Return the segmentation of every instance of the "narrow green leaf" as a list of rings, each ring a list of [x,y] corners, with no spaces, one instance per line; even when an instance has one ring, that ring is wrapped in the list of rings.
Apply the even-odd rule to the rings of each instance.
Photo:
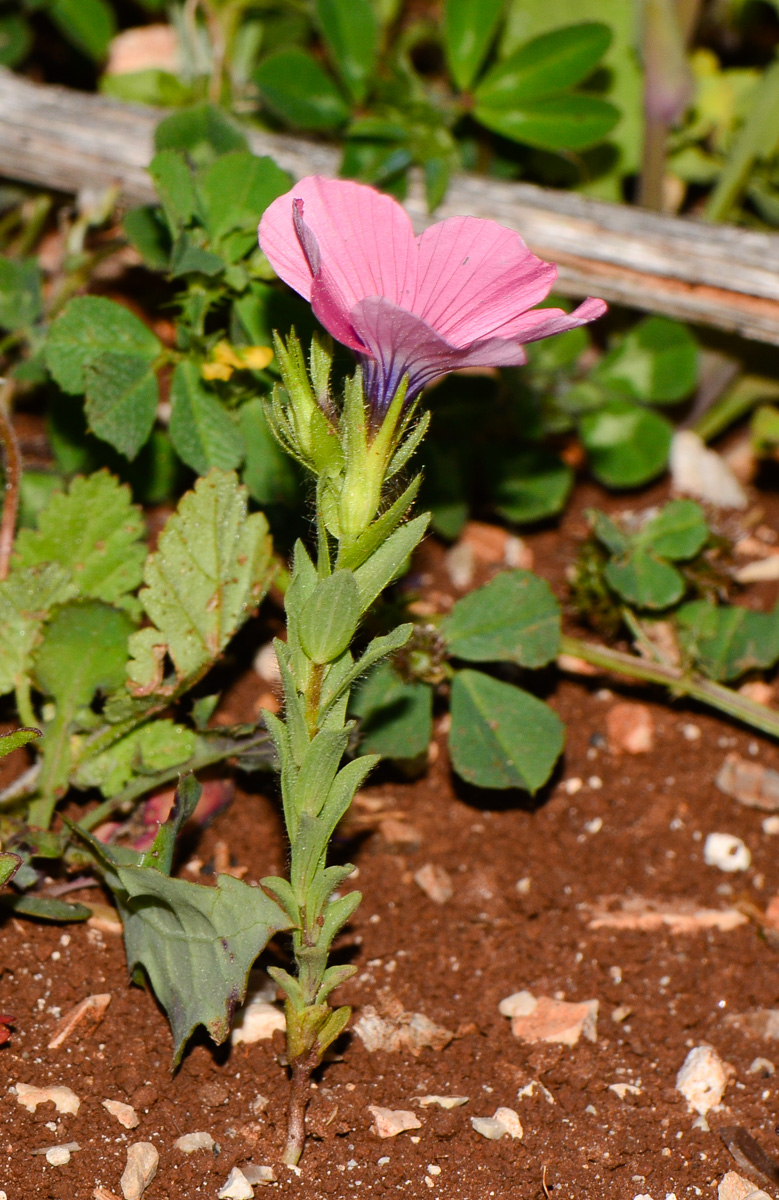
[[[305,653],[316,664],[323,665],[336,659],[352,642],[361,614],[360,596],[354,575],[351,571],[338,570],[327,578],[319,580],[312,594],[303,605],[298,621],[298,634]]]
[[[535,793],[548,779],[564,745],[564,725],[549,707],[527,692],[477,671],[465,670],[457,673],[452,684],[449,747],[454,770],[466,781],[480,787],[503,789],[517,787]]]
[[[186,359],[176,366],[171,389],[171,414],[169,430],[174,447],[183,461],[199,474],[205,475],[212,466],[226,470],[237,467],[243,459],[243,447],[239,430],[217,398],[203,384],[197,363]]]
[[[440,631],[451,653],[456,657],[472,661],[511,661],[530,668],[544,666],[559,654],[561,613],[559,605],[549,585],[530,571],[517,569],[500,573],[491,581],[460,599],[442,622]]]
[[[373,75],[378,47],[378,26],[370,0],[316,0],[316,16],[329,52],[331,63],[340,76],[353,100],[359,104],[363,102]]]
[[[530,41],[490,70],[475,90],[476,104],[494,110],[512,110],[528,101],[532,103],[574,87],[592,72],[609,47],[612,37],[609,26],[596,22],[588,22],[557,29],[540,35]]]
[[[0,329],[11,331],[30,328],[42,315],[41,271],[34,260],[14,260],[0,256]]]
[[[46,920],[60,923],[85,921],[92,916],[92,909],[79,903],[70,903],[56,898],[36,895],[5,893],[0,898],[0,904],[19,916],[25,916],[38,920]]]
[[[107,53],[110,40],[116,34],[116,23],[113,11],[107,0],[51,0],[47,7],[48,15],[59,28],[65,38],[92,59],[100,62]]]
[[[350,115],[349,108],[334,83],[317,62],[301,49],[290,47],[276,52],[264,60],[255,71],[254,78],[263,99],[270,109],[292,126],[313,130],[331,130],[345,124]]]
[[[448,66],[458,88],[463,91],[471,87],[488,53],[505,6],[503,0],[446,0],[444,9],[443,38]]]
[[[274,572],[267,523],[262,513],[247,515],[247,495],[234,474],[213,470],[181,499],[177,512],[167,521],[156,550],[147,560],[140,600],[153,625],[133,635],[130,643],[135,659],[128,672],[137,691],[153,690],[161,679],[164,655],[169,654],[180,681],[197,675],[221,654],[231,637],[256,608],[270,584]]]
[[[19,869],[23,861],[20,856],[11,852],[4,851],[0,853],[0,888],[4,887],[13,877]]]
[[[159,391],[156,374],[149,363],[138,357],[119,353],[103,352],[85,366],[85,411],[90,431],[109,444],[130,460],[134,459],[151,434],[159,401]]]
[[[85,391],[85,367],[103,352],[121,353],[136,357],[147,363],[153,362],[161,352],[161,344],[152,332],[132,313],[121,305],[105,298],[93,296],[83,296],[72,299],[52,325],[45,346],[46,362],[56,381],[64,391],[79,395]]]
[[[548,97],[537,101],[529,100],[517,101],[515,106],[508,99],[506,108],[494,108],[479,102],[473,112],[475,118],[490,130],[512,140],[541,149],[556,151],[587,149],[601,141],[612,131],[619,119],[619,110],[610,103],[597,97],[576,93]]]
[[[430,518],[429,513],[424,513],[398,528],[371,556],[367,561],[354,572],[360,593],[360,601],[363,612],[367,609],[389,583],[395,579],[403,568],[410,555],[424,537]]]
[[[55,492],[39,516],[37,530],[20,530],[15,545],[14,570],[55,562],[68,571],[72,582],[72,594],[101,600],[121,606],[134,606],[132,594],[141,582],[146,549],[144,540],[146,529],[141,510],[132,503],[130,489],[104,470],[85,478],[77,476],[73,479],[67,492]]]
[[[250,229],[255,234],[260,217],[272,201],[289,190],[292,184],[291,175],[279,168],[270,157],[259,157],[244,150],[235,150],[217,159],[201,173],[198,182],[205,212],[206,225],[212,237],[220,237],[235,229]]]

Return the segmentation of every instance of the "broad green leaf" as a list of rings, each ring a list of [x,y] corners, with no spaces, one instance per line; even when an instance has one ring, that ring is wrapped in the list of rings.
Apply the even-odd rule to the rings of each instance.
[[[106,56],[110,40],[116,34],[116,23],[113,10],[107,0],[51,0],[47,7],[47,14],[59,28],[65,38],[92,59],[99,61]]]
[[[33,39],[29,25],[22,17],[15,14],[11,14],[0,17],[0,66],[12,68],[20,63],[27,55],[31,47]]]
[[[350,700],[350,711],[360,719],[358,754],[380,754],[383,758],[402,759],[415,758],[425,753],[432,737],[432,713],[433,689],[429,684],[402,680],[390,662],[383,662],[373,669],[359,685]]]
[[[253,155],[247,151],[237,150],[219,157],[201,174],[198,184],[204,207],[206,225],[212,237],[220,237],[234,229],[250,229],[255,237],[258,223],[264,211],[272,201],[290,189],[292,182],[290,175],[277,166],[271,158]]]
[[[172,245],[169,229],[163,215],[156,205],[146,205],[129,210],[124,216],[123,227],[125,235],[130,244],[139,252],[146,266],[156,271],[165,271],[169,263]]]
[[[732,605],[718,607],[702,600],[686,604],[678,610],[676,617],[681,645],[699,669],[713,679],[727,682],[736,679],[749,670],[771,668],[779,658],[779,608],[767,613],[758,612]]]
[[[444,7],[443,40],[449,69],[458,88],[462,91],[469,89],[477,75],[488,53],[505,6],[504,0],[447,0]]]
[[[595,413],[586,414],[580,419],[579,428],[582,441],[588,453],[592,471],[596,478],[607,486],[620,487],[633,487],[646,483],[664,470],[667,464],[673,430],[671,424],[661,415],[627,401],[613,400]]]
[[[198,199],[192,174],[184,156],[179,150],[166,149],[158,152],[152,160],[148,169],[154,184],[171,231],[175,234],[190,223],[198,211]]]
[[[134,626],[124,612],[98,600],[71,601],[57,610],[45,626],[42,638],[33,655],[32,668],[34,684],[46,697],[55,700],[55,714],[46,727],[42,747],[42,762],[38,798],[33,801],[29,810],[30,824],[45,829],[49,827],[56,803],[66,789],[73,760],[72,734],[74,725],[83,710],[89,709],[96,694],[116,691],[124,682],[128,652],[128,637]]]
[[[639,400],[655,403],[676,403],[690,394],[698,382],[699,351],[696,339],[684,324],[664,317],[652,316],[643,319],[630,331],[618,347],[606,355],[590,378],[607,383],[613,382],[626,388]]]
[[[440,632],[453,656],[472,661],[508,661],[532,668],[540,667],[554,659],[559,652],[560,636],[560,607],[549,585],[530,571],[517,569],[500,573],[491,581],[460,599],[441,623]]]
[[[185,85],[176,75],[164,70],[155,68],[146,68],[140,70],[115,74],[104,74],[99,81],[99,89],[102,94],[120,100],[136,104],[144,104],[157,107],[173,108],[185,105],[197,98],[198,87]]]
[[[17,260],[0,257],[0,329],[11,331],[30,328],[42,314],[41,278],[40,269],[34,260]]]
[[[701,550],[710,536],[710,532],[703,509],[692,500],[673,500],[641,528],[635,538],[636,545],[649,549],[657,556],[675,561],[690,559]]]
[[[140,509],[132,504],[130,489],[104,470],[90,476],[73,478],[67,493],[55,492],[39,516],[37,530],[21,530],[17,537],[14,560],[14,575],[18,567],[28,568],[54,562],[67,570],[72,581],[71,595],[97,599],[121,606],[134,606],[132,595],[142,580],[144,560],[146,556],[144,519]]]
[[[480,787],[497,789],[522,788],[534,793],[547,781],[564,746],[564,725],[548,706],[523,690],[478,671],[464,670],[456,673],[452,686],[449,746],[453,768],[466,781]]]
[[[364,101],[373,74],[378,46],[378,26],[370,0],[316,0],[316,16],[330,55],[331,63],[340,76],[353,100],[360,105]]]
[[[159,389],[156,375],[150,363],[136,356],[105,351],[87,364],[85,370],[85,411],[90,431],[109,444],[130,460],[134,459],[151,434],[159,401]]]
[[[264,101],[271,110],[292,126],[313,130],[331,130],[345,124],[350,114],[349,108],[335,84],[318,63],[300,48],[291,47],[279,51],[264,59],[254,73],[254,80]]]
[[[500,48],[501,57],[510,56],[530,39],[544,33],[584,21],[604,22],[612,32],[612,41],[600,64],[599,81],[605,84],[604,98],[609,99],[621,111],[620,121],[608,137],[609,144],[618,147],[620,157],[615,167],[620,175],[636,172],[639,166],[643,134],[643,79],[639,58],[641,9],[639,5],[619,0],[536,0],[532,4],[526,0],[508,0],[507,16]]]
[[[85,368],[103,352],[119,353],[133,356],[151,364],[161,352],[161,344],[152,332],[129,310],[108,299],[92,296],[83,296],[72,299],[52,325],[46,343],[45,352],[47,364],[57,382],[64,391],[79,395],[85,391]]]
[[[531,448],[505,458],[499,458],[495,464],[495,478],[490,482],[493,507],[503,517],[518,524],[534,522],[556,514],[564,507],[572,488],[574,477],[572,469],[560,459],[558,455],[542,448]]]
[[[585,149],[603,140],[615,128],[620,112],[609,102],[593,96],[577,93],[552,96],[536,101],[531,100],[519,101],[513,107],[508,100],[506,108],[494,108],[479,102],[473,111],[473,116],[490,130],[512,140],[541,149],[557,151]]]
[[[42,623],[48,616],[53,606],[73,598],[77,591],[70,572],[55,563],[12,570],[7,580],[0,582],[0,696],[12,691],[17,686],[21,686],[29,673],[31,651],[36,642]]]
[[[211,103],[201,103],[168,116],[156,126],[154,136],[155,150],[160,151],[170,149],[182,152],[197,166],[205,166],[221,155],[237,150],[249,150],[248,140],[241,128],[224,110]]]
[[[484,106],[492,110],[511,110],[524,107],[525,101],[535,102],[574,87],[592,72],[610,45],[612,38],[608,25],[591,22],[566,27],[542,34],[530,41],[490,70],[475,90],[477,106]]]
[[[253,612],[269,587],[274,572],[267,523],[262,513],[247,515],[247,495],[234,474],[213,470],[180,500],[177,512],[167,521],[155,552],[147,559],[140,601],[154,626],[135,633],[129,642],[134,659],[128,671],[135,691],[147,694],[160,684],[165,654],[171,657],[179,682],[199,675],[220,655],[235,632]]]
[[[252,497],[261,507],[276,506],[295,507],[300,501],[300,480],[293,460],[283,452],[269,428],[261,398],[255,397],[242,405],[239,411],[239,427],[246,454],[242,477]]]
[[[211,391],[207,390],[201,378],[197,363],[185,359],[176,366],[171,389],[171,414],[169,430],[174,447],[183,461],[200,475],[205,475],[211,467],[227,470],[237,467],[243,459],[243,447],[239,430],[223,406]]]
[[[216,887],[207,887],[184,880],[170,878],[153,868],[115,866],[107,880],[114,890],[123,923],[128,964],[131,970],[141,965],[170,1021],[174,1044],[174,1063],[178,1062],[189,1037],[199,1025],[204,1025],[212,1039],[220,1045],[228,1036],[233,1012],[244,997],[251,967],[272,936],[289,927],[289,919],[264,891],[226,875],[218,875]]]
[[[22,864],[23,860],[20,856],[11,852],[4,851],[0,853],[0,888],[6,885],[11,880]]]
[[[28,744],[28,743],[41,736],[41,729],[26,727],[22,727],[0,736],[0,760],[15,750]],[[0,887],[2,884],[2,880],[0,880]]]
[[[187,762],[195,751],[196,736],[192,730],[166,718],[152,721],[122,738],[98,755],[85,758],[79,765],[74,776],[75,785],[83,788],[98,787],[106,797],[116,795],[132,776],[139,774],[152,774]]]
[[[208,276],[215,276],[225,269],[225,260],[217,254],[205,249],[189,234],[182,232],[172,246],[169,271],[175,279],[191,274],[202,274]]]
[[[305,653],[312,662],[321,665],[334,661],[348,648],[355,634],[361,614],[360,596],[354,574],[350,571],[339,570],[319,581],[297,615],[298,634]]]
[[[623,560],[613,560],[606,564],[604,571],[607,582],[624,600],[640,608],[663,609],[675,603],[683,596],[685,589],[685,579],[673,566],[638,547]]]

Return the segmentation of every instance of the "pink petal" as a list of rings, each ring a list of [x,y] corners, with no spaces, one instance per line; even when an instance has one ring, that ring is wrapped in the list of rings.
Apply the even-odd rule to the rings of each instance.
[[[588,323],[602,316],[607,311],[607,304],[601,299],[590,297],[569,314],[560,309],[554,308],[538,309],[525,313],[521,319],[522,328],[518,336],[525,344],[561,333]]]
[[[302,218],[317,244],[322,263],[329,273],[329,292],[343,300],[347,311],[368,296],[385,296],[395,303],[410,302],[414,294],[416,247],[410,220],[401,206],[392,198],[362,184],[313,176],[304,179],[270,205],[260,222],[260,245],[281,278],[308,300],[311,296],[312,270],[296,231],[293,216],[293,201],[302,200]]]
[[[411,308],[453,346],[462,347],[489,336],[520,337],[522,313],[547,297],[556,277],[556,267],[533,255],[518,234],[492,221],[468,217],[453,217],[431,226],[417,240],[419,253],[416,294]]]

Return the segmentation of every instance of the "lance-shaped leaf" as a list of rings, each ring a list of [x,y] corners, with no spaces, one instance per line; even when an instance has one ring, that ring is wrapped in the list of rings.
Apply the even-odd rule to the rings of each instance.
[[[144,571],[145,586],[139,598],[153,625],[134,634],[130,640],[132,659],[128,672],[135,694],[147,694],[160,685],[166,655],[171,657],[179,684],[198,676],[219,656],[232,636],[259,604],[272,579],[271,545],[266,519],[260,514],[247,515],[247,494],[233,473],[214,469],[181,499],[177,513],[168,520],[155,553],[148,558]]]
[[[141,582],[146,548],[144,542],[145,527],[141,510],[131,503],[131,490],[104,470],[87,477],[75,477],[67,492],[55,492],[38,517],[38,528],[21,530],[16,540],[14,566],[32,567],[47,563],[58,563],[70,573],[74,595],[132,608],[137,604],[131,595]]]
[[[0,736],[0,758],[4,757],[33,740],[41,736],[41,730],[29,727],[22,727]]]

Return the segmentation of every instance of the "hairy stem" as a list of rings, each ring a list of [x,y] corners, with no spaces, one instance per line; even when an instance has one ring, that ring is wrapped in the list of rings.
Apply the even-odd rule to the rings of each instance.
[[[10,416],[10,409],[13,392],[13,384],[8,380],[0,390],[0,440],[3,446],[5,473],[5,495],[2,518],[0,525],[0,580],[5,580],[8,576],[17,520],[22,469],[21,456],[17,439]]]
[[[634,679],[666,686],[674,695],[688,696],[774,737],[779,738],[779,713],[772,710],[724,686],[673,666],[647,661],[632,655],[563,635],[561,642],[561,652],[578,658],[595,666]]]

